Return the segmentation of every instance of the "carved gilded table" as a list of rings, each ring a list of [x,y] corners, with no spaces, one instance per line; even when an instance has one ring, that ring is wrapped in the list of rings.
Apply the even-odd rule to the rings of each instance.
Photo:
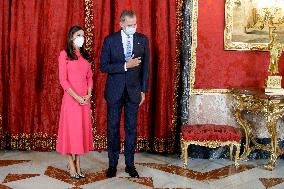
[[[242,160],[247,160],[250,153],[256,149],[264,150],[270,152],[270,158],[269,163],[265,165],[265,168],[269,170],[274,170],[277,159],[280,155],[284,154],[284,148],[280,148],[279,145],[276,128],[276,125],[279,118],[284,115],[284,95],[274,96],[265,95],[264,91],[246,90],[232,90],[233,97],[236,99],[236,103],[234,107],[234,115],[236,119],[240,126],[244,129],[245,137],[245,142],[244,151],[240,158]],[[252,126],[244,117],[244,113],[260,113],[264,116],[265,120],[266,127],[268,130],[271,139],[271,143],[267,145],[259,144],[253,134],[252,130]]]

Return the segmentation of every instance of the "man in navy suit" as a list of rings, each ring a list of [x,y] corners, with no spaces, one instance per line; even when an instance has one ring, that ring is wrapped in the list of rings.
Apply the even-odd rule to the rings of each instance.
[[[134,12],[130,10],[124,10],[120,17],[120,22],[121,30],[106,37],[104,41],[103,47],[100,60],[100,67],[101,71],[108,74],[105,90],[105,98],[107,102],[107,137],[108,149],[109,167],[107,173],[107,177],[115,177],[116,175],[120,149],[120,121],[122,109],[124,106],[125,120],[125,139],[124,148],[125,162],[126,166],[125,171],[132,177],[140,177],[134,166],[134,155],[136,146],[137,134],[137,115],[139,106],[144,102],[146,93],[148,89],[149,71],[149,63],[150,59],[149,44],[147,37],[144,35],[136,32],[137,25],[136,22],[136,16]]]

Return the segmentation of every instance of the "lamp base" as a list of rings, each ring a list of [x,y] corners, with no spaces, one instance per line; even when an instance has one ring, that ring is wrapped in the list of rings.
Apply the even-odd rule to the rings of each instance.
[[[266,88],[277,88],[281,89],[281,84],[282,76],[268,76],[266,80]]]
[[[273,95],[271,96],[276,95],[284,95],[284,89],[282,88],[278,89],[280,88],[265,88],[265,94],[268,95]]]
[[[268,76],[268,79],[267,77],[266,83],[265,94],[270,95],[284,95],[284,90],[282,87],[281,89],[281,84],[282,76]]]

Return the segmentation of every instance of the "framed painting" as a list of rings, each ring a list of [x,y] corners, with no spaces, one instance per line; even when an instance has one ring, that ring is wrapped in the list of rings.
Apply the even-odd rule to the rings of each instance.
[[[269,27],[267,26],[262,27],[263,25],[259,21],[260,16],[258,12],[258,0],[226,0],[225,5],[225,21],[224,38],[224,42],[225,50],[268,50],[269,36]],[[276,31],[277,35],[277,39],[280,43],[284,43],[284,25],[279,25]],[[279,12],[276,12],[274,20],[277,20],[282,17],[282,9],[279,9]]]

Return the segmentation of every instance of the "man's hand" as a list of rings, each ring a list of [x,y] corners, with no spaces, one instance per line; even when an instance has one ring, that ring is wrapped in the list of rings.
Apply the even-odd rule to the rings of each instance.
[[[145,93],[141,92],[141,101],[139,105],[140,106],[144,103],[145,99]]]
[[[130,58],[126,64],[126,68],[128,69],[129,68],[133,68],[139,66],[141,62],[141,57],[135,58],[134,57],[134,53],[131,58],[131,60]]]

